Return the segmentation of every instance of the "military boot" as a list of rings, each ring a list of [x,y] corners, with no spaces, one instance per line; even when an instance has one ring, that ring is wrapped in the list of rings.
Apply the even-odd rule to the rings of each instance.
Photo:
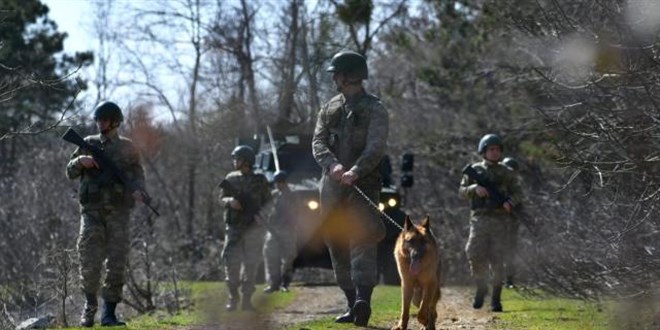
[[[371,313],[370,301],[373,290],[373,286],[357,286],[357,294],[356,301],[354,305],[352,310],[354,315],[354,319],[353,323],[357,326],[366,327],[368,323]]]
[[[491,311],[496,312],[501,312],[503,311],[501,303],[501,297],[502,285],[503,284],[499,283],[495,285],[494,285],[492,294],[491,307]]]
[[[280,290],[284,292],[288,292],[289,291],[289,287],[291,280],[291,276],[289,275],[283,275],[282,280],[282,284]]]
[[[510,276],[507,276],[506,285],[507,288],[511,289],[515,288],[514,280],[512,275],[508,275]]]
[[[228,296],[227,303],[225,307],[226,311],[235,311],[237,307],[240,298],[239,297],[238,288],[234,287],[229,287],[228,290]]]
[[[354,289],[341,289],[344,291],[347,301],[348,309],[344,314],[340,315],[335,318],[335,323],[351,323],[354,321],[354,317],[352,309],[355,303],[356,297],[356,293]]]
[[[252,294],[244,293],[243,294],[241,309],[244,311],[256,311],[255,307],[253,306],[251,302],[251,298]]]
[[[101,321],[101,326],[125,326],[126,323],[118,320],[115,314],[115,310],[118,303],[112,302],[104,302]]]
[[[478,281],[477,284],[477,288],[473,302],[473,308],[478,309],[479,309],[483,306],[484,300],[485,297],[488,291],[488,289],[486,283],[482,281]]]
[[[94,319],[98,308],[98,304],[97,300],[96,295],[89,294],[85,294],[86,302],[81,316],[80,325],[83,327],[94,327]]]

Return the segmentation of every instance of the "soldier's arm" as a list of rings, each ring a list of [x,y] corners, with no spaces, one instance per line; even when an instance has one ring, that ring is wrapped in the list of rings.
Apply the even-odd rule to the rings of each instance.
[[[328,105],[326,104],[318,114],[317,122],[315,128],[312,143],[313,155],[318,164],[324,169],[328,170],[331,165],[339,162],[337,158],[330,149],[330,135],[329,120],[327,112]]]
[[[519,178],[512,170],[508,176],[508,182],[511,202],[513,207],[518,207],[522,205],[523,199],[522,188],[521,190]]]
[[[353,167],[350,170],[358,175],[358,177],[362,177],[376,169],[383,157],[386,148],[389,125],[388,113],[382,104],[379,101],[371,110],[366,144],[365,148]]]
[[[476,189],[478,185],[471,180],[467,175],[463,175],[458,191],[460,196],[466,199],[471,199],[475,197],[476,195]]]
[[[128,174],[128,178],[132,181],[132,186],[139,190],[145,191],[145,177],[140,154],[138,150],[132,142],[129,142],[128,145],[129,151],[128,155],[129,159],[127,163],[129,164]]]
[[[80,148],[78,146],[71,155],[68,163],[66,167],[66,175],[68,179],[72,180],[77,178],[82,175],[83,167],[78,158],[80,156],[83,154]]]
[[[225,189],[221,188],[218,196],[218,200],[221,206],[225,208],[230,208],[230,204],[233,199],[233,197],[226,192]],[[226,178],[224,179],[228,179],[229,175],[228,175],[224,177]]]

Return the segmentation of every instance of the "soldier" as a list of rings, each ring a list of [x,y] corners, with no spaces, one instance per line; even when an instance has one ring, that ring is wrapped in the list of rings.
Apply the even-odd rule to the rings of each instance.
[[[499,205],[495,203],[486,187],[480,185],[468,176],[464,175],[460,184],[459,194],[471,201],[470,224],[470,232],[466,248],[472,274],[476,282],[477,288],[473,303],[475,309],[481,308],[486,294],[488,290],[486,281],[489,268],[493,271],[491,309],[495,312],[502,312],[502,307],[500,298],[503,282],[503,257],[507,239],[512,210],[518,205],[521,196],[516,177],[510,169],[499,163],[503,152],[503,142],[496,134],[487,134],[479,141],[478,152],[483,157],[483,161],[470,165],[474,170],[494,184],[500,193],[510,198]]]
[[[276,189],[273,193],[274,209],[270,217],[268,227],[268,231],[264,248],[265,274],[268,285],[263,291],[267,293],[271,293],[280,289],[284,292],[288,292],[288,288],[292,278],[293,272],[293,262],[297,253],[295,221],[295,207],[299,204],[289,187],[287,181],[288,174],[284,171],[278,171],[274,174],[273,179]]]
[[[516,272],[515,259],[515,254],[517,249],[518,237],[518,233],[520,221],[515,215],[509,223],[508,233],[509,237],[506,246],[503,260],[504,262],[506,280],[505,284],[507,288],[515,288],[514,280],[514,276]],[[513,158],[507,157],[502,160],[502,164],[510,168],[513,172],[517,174],[519,170],[518,162]]]
[[[344,291],[348,305],[348,311],[334,320],[339,323],[353,323],[359,326],[367,326],[371,313],[370,301],[373,289],[378,280],[377,269],[377,243],[385,237],[385,227],[379,216],[353,187],[359,187],[371,201],[378,202],[381,183],[379,164],[384,154],[388,132],[388,113],[378,98],[365,92],[361,81],[368,78],[368,70],[365,58],[360,54],[350,51],[341,51],[333,57],[327,71],[333,73],[332,77],[339,93],[324,105],[319,112],[312,143],[314,157],[323,170],[321,185],[321,212],[324,217],[324,228],[336,279],[340,288]]]
[[[225,243],[222,254],[229,297],[226,307],[226,311],[234,311],[240,299],[238,291],[240,286],[242,297],[241,309],[249,311],[255,310],[250,300],[255,290],[256,273],[262,258],[262,252],[264,240],[264,229],[258,222],[258,212],[271,198],[267,180],[263,175],[254,173],[252,169],[255,159],[254,151],[249,146],[239,145],[231,153],[235,170],[226,175],[225,180],[231,185],[232,189],[223,188],[219,197],[221,204],[225,207],[224,217],[226,228]],[[241,275],[241,266],[244,270]]]
[[[92,327],[97,309],[97,293],[99,288],[102,268],[105,261],[106,274],[101,294],[104,301],[101,322],[102,326],[122,326],[126,324],[118,320],[115,314],[116,305],[122,300],[122,291],[125,280],[125,270],[128,259],[129,247],[129,226],[130,210],[134,207],[135,201],[143,201],[146,195],[144,188],[144,175],[138,151],[130,140],[118,134],[118,128],[123,120],[121,109],[113,102],[102,102],[94,109],[94,119],[100,134],[88,136],[84,139],[90,144],[102,148],[107,158],[115,164],[138,189],[133,191],[119,181],[105,169],[100,167],[93,157],[85,150],[78,148],[72,154],[66,168],[66,174],[69,179],[80,178],[79,199],[81,214],[81,226],[77,244],[80,260],[80,274],[82,290],[86,300],[80,324],[85,327]]]

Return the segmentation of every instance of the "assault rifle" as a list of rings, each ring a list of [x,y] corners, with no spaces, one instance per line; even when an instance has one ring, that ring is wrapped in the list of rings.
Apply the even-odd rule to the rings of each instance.
[[[511,198],[501,193],[498,189],[496,185],[487,178],[478,172],[469,164],[463,168],[462,173],[466,175],[488,191],[489,199],[496,205],[500,206],[506,202],[511,202]],[[527,217],[527,216],[516,207],[512,210],[512,214],[525,225],[530,232],[535,236],[537,235],[536,229]]]
[[[230,182],[226,179],[223,179],[218,185],[218,187],[222,188],[225,193],[230,196],[234,197],[240,204],[244,213],[251,219],[255,219],[259,214],[260,208],[249,195],[242,193]]]
[[[274,230],[267,220],[263,219],[260,214],[261,209],[254,201],[251,197],[246,194],[242,193],[238,191],[233,184],[226,179],[223,179],[218,185],[218,187],[222,188],[226,194],[231,196],[238,200],[241,205],[243,211],[250,219],[254,219],[260,224],[267,230],[272,233],[273,237],[279,242],[277,243],[282,243]]]
[[[76,145],[82,149],[87,150],[92,156],[102,170],[110,175],[126,187],[127,187],[130,192],[134,192],[140,190],[140,187],[136,186],[135,183],[127,178],[124,172],[119,169],[114,162],[107,157],[102,149],[87,142],[72,128],[68,128],[66,132],[62,135],[62,139]],[[151,197],[144,191],[142,191],[143,195],[143,203],[158,216],[160,216],[159,212],[151,205]]]

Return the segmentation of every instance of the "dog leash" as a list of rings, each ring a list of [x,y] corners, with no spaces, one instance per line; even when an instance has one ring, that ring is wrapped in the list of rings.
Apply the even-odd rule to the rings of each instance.
[[[378,205],[377,205],[356,185],[352,185],[352,186],[368,203],[373,208],[383,216],[389,221],[402,231],[403,231],[403,227],[400,225],[395,221],[388,215],[381,210],[379,209]]]

